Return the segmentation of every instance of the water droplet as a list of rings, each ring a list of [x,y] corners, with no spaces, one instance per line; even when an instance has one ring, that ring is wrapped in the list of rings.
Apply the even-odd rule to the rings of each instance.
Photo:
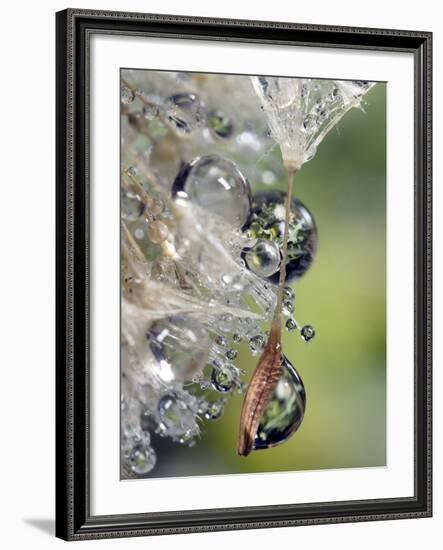
[[[129,166],[127,170],[127,174],[132,177],[138,176],[137,175],[138,172],[136,167],[134,166]]]
[[[147,229],[148,236],[151,241],[156,244],[159,244],[166,240],[169,234],[169,230],[166,224],[158,220],[149,223]]]
[[[224,393],[229,392],[232,388],[235,382],[236,377],[233,369],[226,366],[215,366],[212,370],[211,377],[212,386],[216,391]]]
[[[296,321],[292,318],[288,318],[285,324],[286,328],[288,331],[292,331],[297,329],[297,325]]]
[[[207,363],[209,340],[206,330],[192,317],[187,315],[178,315],[171,317],[153,321],[146,335],[149,347],[156,360],[155,370],[159,377],[165,382],[188,380],[202,372]]]
[[[211,111],[208,115],[208,125],[211,131],[216,137],[225,139],[231,137],[234,131],[234,125],[231,119],[227,115],[220,111]]]
[[[280,249],[277,243],[273,241],[262,239],[258,239],[255,245],[245,253],[245,260],[248,267],[252,272],[261,277],[269,277],[278,271],[280,267],[281,259]]]
[[[200,126],[204,117],[204,112],[202,104],[198,96],[192,93],[178,93],[167,98],[164,105],[165,109],[166,120],[170,127],[178,134],[182,136],[187,136]]]
[[[232,328],[232,323],[234,319],[232,315],[228,313],[227,313],[220,315],[218,319],[218,329],[224,332],[231,332]]]
[[[201,399],[198,403],[197,409],[197,413],[199,414],[203,414],[207,411],[209,404],[205,399]]]
[[[312,265],[316,253],[318,242],[317,229],[313,216],[300,200],[293,198],[291,206],[289,222],[288,255],[286,265],[286,281],[290,282],[302,276]],[[281,248],[283,239],[285,206],[286,193],[279,191],[268,191],[256,194],[252,197],[251,212],[247,223],[244,227],[245,231],[249,230],[256,238],[265,239],[276,242]],[[278,283],[280,269],[268,278],[272,283]]]
[[[237,357],[238,354],[236,350],[234,349],[229,349],[226,353],[226,358],[230,360],[230,361],[234,361]]]
[[[131,89],[124,85],[122,85],[121,88],[121,101],[124,105],[129,104],[133,102],[135,98],[135,94]]]
[[[215,343],[220,346],[222,347],[226,347],[228,344],[227,338],[222,335],[218,335],[215,339]]]
[[[145,211],[145,205],[135,193],[121,189],[121,214],[122,218],[128,221],[135,221],[143,215]]]
[[[292,301],[284,301],[283,304],[283,311],[284,315],[288,316],[293,314],[294,310],[294,306]]]
[[[188,407],[187,403],[178,396],[175,392],[171,392],[162,397],[158,404],[158,413],[160,418],[161,426],[164,432],[173,437],[179,436],[191,432],[195,434],[198,432],[194,412]]]
[[[242,336],[240,334],[236,333],[235,332],[232,336],[232,338],[233,342],[238,344],[242,342]]]
[[[311,341],[315,336],[315,331],[313,327],[309,325],[304,325],[300,331],[300,333],[303,339],[307,342]]]
[[[224,401],[222,400],[218,400],[211,403],[209,403],[208,407],[204,415],[207,420],[209,420],[214,421],[219,419],[222,415],[224,411]]]
[[[152,202],[149,209],[150,214],[154,216],[157,216],[163,212],[164,208],[164,204],[162,200],[160,199],[155,198]]]
[[[312,145],[310,148],[305,151],[304,157],[304,161],[307,162],[313,159],[317,151],[317,149],[315,145]]]
[[[236,164],[217,155],[198,157],[183,167],[178,174],[173,184],[172,193],[174,197],[180,192],[181,197],[185,194],[191,201],[206,210],[218,215],[236,227],[242,227],[248,218],[250,210],[250,188],[248,180],[242,174]]]
[[[285,301],[289,301],[294,302],[295,298],[295,292],[293,288],[289,286],[285,286],[283,292],[283,296]]]
[[[304,416],[306,405],[306,396],[304,386],[302,380],[293,366],[284,355],[282,358],[282,374],[274,390],[273,395],[266,408],[262,416],[257,432],[254,443],[254,450],[266,449],[281,444],[294,434],[301,424]]]
[[[263,335],[259,334],[250,338],[249,343],[250,348],[251,352],[255,355],[259,353],[264,348],[265,342],[265,338]]]
[[[133,472],[139,475],[143,475],[148,473],[153,470],[156,463],[156,454],[153,448],[146,445],[138,444],[133,447],[129,455],[128,461]]]

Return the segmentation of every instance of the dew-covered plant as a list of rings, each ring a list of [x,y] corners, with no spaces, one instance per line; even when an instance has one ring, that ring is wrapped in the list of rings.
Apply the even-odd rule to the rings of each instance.
[[[195,445],[212,423],[221,417],[231,394],[246,392],[240,426],[238,452],[243,455],[285,442],[301,425],[307,400],[302,380],[281,348],[281,319],[288,331],[298,332],[304,341],[310,341],[316,333],[310,325],[301,325],[295,318],[295,289],[289,285],[308,271],[315,257],[318,241],[315,220],[304,204],[292,197],[293,178],[305,162],[311,159],[324,136],[350,108],[359,106],[372,83],[357,81],[352,82],[123,70],[121,90],[122,165],[121,170],[122,372],[121,419],[122,477],[146,476],[155,468],[156,454],[151,435],[166,437],[179,445]],[[237,362],[238,345],[246,341],[252,354],[258,356],[258,366],[249,384]],[[256,192],[257,182],[270,186],[282,178],[287,171],[288,192]],[[282,162],[268,151],[276,144],[281,148]]]

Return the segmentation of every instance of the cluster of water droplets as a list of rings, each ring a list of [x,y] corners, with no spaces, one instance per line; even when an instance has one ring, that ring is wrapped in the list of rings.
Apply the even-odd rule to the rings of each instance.
[[[155,449],[156,437],[166,437],[180,445],[195,445],[209,423],[219,420],[231,396],[245,391],[245,374],[237,364],[240,346],[246,345],[253,357],[261,354],[267,340],[267,331],[276,303],[276,284],[281,269],[285,192],[254,192],[257,181],[269,186],[282,177],[283,169],[268,152],[271,142],[267,125],[284,152],[286,146],[278,127],[289,128],[289,118],[280,91],[293,112],[294,104],[304,130],[304,161],[313,144],[346,99],[344,86],[308,80],[254,79],[255,93],[249,77],[241,77],[123,70],[121,93],[122,141],[121,207],[122,229],[122,393],[121,422],[122,477],[149,475],[159,458]],[[254,448],[261,449],[281,443],[299,427],[307,404],[302,381],[286,356],[282,362],[282,375],[260,424]],[[295,198],[290,206],[287,283],[298,279],[310,268],[317,249],[317,229],[311,212]],[[302,340],[308,342],[316,336],[314,329],[295,320],[296,293],[289,284],[284,291],[283,313],[286,330],[298,332]],[[352,83],[349,95],[368,85]],[[268,116],[269,104],[279,105],[273,116]],[[260,110],[260,101],[268,106]]]

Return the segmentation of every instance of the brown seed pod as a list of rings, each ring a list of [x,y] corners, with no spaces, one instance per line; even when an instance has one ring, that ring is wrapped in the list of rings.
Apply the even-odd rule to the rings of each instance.
[[[255,438],[262,415],[270,399],[281,374],[281,324],[274,322],[271,327],[269,338],[249,383],[243,404],[240,422],[240,428],[237,449],[238,454],[242,456],[247,456],[253,448]]]

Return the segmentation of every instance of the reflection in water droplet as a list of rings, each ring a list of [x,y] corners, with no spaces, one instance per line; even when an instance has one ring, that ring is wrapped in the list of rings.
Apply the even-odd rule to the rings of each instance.
[[[213,111],[208,114],[208,125],[211,131],[216,137],[225,139],[230,137],[233,133],[234,129],[233,123],[229,117],[222,112],[218,111]]]
[[[304,325],[306,326],[303,326],[300,332],[301,335],[303,339],[307,342],[311,340],[315,337],[315,331],[313,327],[309,325]]]
[[[226,358],[232,361],[236,359],[238,354],[236,350],[234,349],[228,349],[228,351],[226,353]]]
[[[250,338],[249,343],[250,349],[253,355],[257,355],[263,348],[266,342],[265,338],[261,333]]]
[[[165,111],[166,121],[171,128],[178,134],[182,136],[187,136],[200,126],[204,117],[204,111],[200,99],[195,94],[189,93],[178,93],[167,98],[164,105]]]
[[[290,331],[296,330],[297,329],[297,325],[296,321],[292,318],[288,318],[285,325],[287,330]]]
[[[194,203],[204,209],[218,215],[236,227],[242,227],[248,218],[250,210],[250,189],[249,182],[240,171],[236,164],[217,155],[198,157],[185,165],[177,175],[172,188],[172,193],[174,197],[179,193],[181,198],[184,194]]]
[[[213,388],[217,391],[223,393],[229,392],[232,388],[235,382],[236,377],[233,369],[226,366],[214,366],[211,375],[211,380]]]
[[[226,347],[228,344],[227,338],[222,335],[218,335],[217,337],[216,335],[215,342],[216,344],[222,347]]]
[[[130,465],[133,472],[139,475],[147,474],[149,472],[153,469],[156,463],[156,454],[153,448],[149,445],[137,444],[132,449],[129,456],[128,460]]]
[[[312,265],[317,250],[318,240],[317,229],[313,216],[300,200],[292,199],[289,222],[288,253],[286,267],[286,281],[290,282],[302,276]],[[260,192],[252,197],[251,213],[242,231],[248,231],[251,238],[264,239],[277,243],[281,248],[283,239],[286,193],[279,191]],[[280,268],[268,278],[274,283],[278,283]]]
[[[245,260],[248,267],[252,272],[261,277],[269,277],[279,270],[281,261],[280,248],[276,242],[264,239],[259,239],[252,248],[245,253]]]
[[[218,400],[209,404],[207,409],[204,415],[204,417],[208,420],[214,421],[219,419],[222,415],[224,411],[224,401],[222,400]]]
[[[282,374],[275,388],[273,395],[266,408],[262,416],[257,432],[254,443],[254,450],[259,450],[273,447],[282,443],[292,436],[297,430],[301,424],[304,416],[306,405],[306,396],[303,382],[295,369],[285,356],[282,357]]]

